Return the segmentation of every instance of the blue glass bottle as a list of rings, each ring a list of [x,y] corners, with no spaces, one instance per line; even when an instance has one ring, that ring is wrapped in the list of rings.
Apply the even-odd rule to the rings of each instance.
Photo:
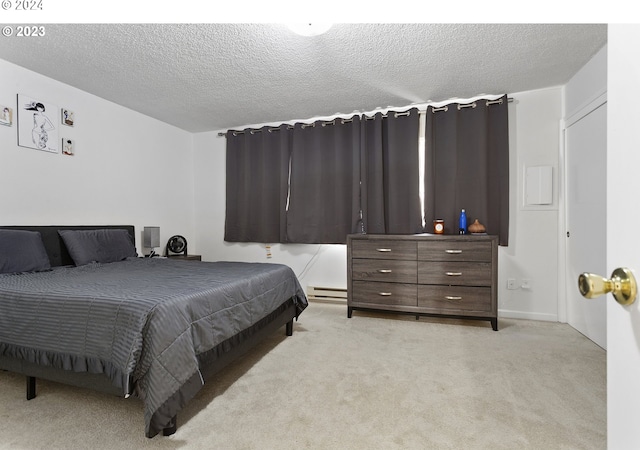
[[[463,235],[467,233],[467,219],[465,209],[462,209],[460,214],[459,221],[459,235]]]

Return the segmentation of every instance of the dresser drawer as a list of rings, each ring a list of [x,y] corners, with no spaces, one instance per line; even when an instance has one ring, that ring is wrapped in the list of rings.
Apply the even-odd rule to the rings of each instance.
[[[440,241],[418,242],[418,259],[425,261],[485,261],[490,262],[492,259],[492,247],[491,242],[456,241],[452,240],[450,241]]]
[[[462,311],[469,312],[492,312],[491,287],[485,287],[443,286],[434,286],[420,285],[418,288],[418,307],[431,309],[438,313],[448,313],[446,312],[458,313]]]
[[[377,305],[402,306],[411,306],[415,307],[417,303],[417,286],[414,284],[388,283],[357,281],[353,281],[352,291],[350,301],[354,303],[365,303]]]
[[[391,260],[361,259],[352,259],[352,278],[355,280],[388,282],[407,283],[417,283],[417,261]]]
[[[418,265],[418,284],[425,284],[451,285],[468,286],[490,286],[492,283],[492,267],[491,263],[477,262],[466,262],[420,261]]]
[[[415,241],[374,240],[356,240],[351,240],[351,250],[353,258],[387,259],[396,260],[416,260],[417,256],[417,246]]]

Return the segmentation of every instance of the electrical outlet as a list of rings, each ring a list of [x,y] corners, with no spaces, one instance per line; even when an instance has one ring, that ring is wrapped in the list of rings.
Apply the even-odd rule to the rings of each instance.
[[[524,289],[529,289],[531,288],[530,281],[529,279],[522,279],[521,288]]]
[[[268,259],[272,258],[271,245],[267,245],[269,244],[265,245],[266,253],[266,255],[267,259]]]
[[[518,289],[517,288],[516,279],[510,278],[507,281],[507,289],[512,290]]]

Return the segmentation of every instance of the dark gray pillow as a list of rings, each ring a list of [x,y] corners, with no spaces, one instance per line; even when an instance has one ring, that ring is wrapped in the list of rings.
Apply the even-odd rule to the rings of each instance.
[[[47,270],[51,268],[49,259],[44,246],[40,232],[20,230],[12,230],[0,229],[0,273],[8,273],[31,272]]]
[[[92,262],[105,263],[120,261],[130,257],[136,257],[137,255],[134,245],[127,230],[121,229],[98,229],[94,230],[59,230],[58,233],[62,238],[68,251],[76,266],[84,265]]]

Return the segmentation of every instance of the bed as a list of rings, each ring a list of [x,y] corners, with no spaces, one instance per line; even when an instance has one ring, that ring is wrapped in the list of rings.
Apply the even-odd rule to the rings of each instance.
[[[262,263],[181,261],[169,258],[139,258],[135,252],[135,228],[131,226],[0,226],[0,310],[0,369],[25,374],[27,382],[27,399],[35,398],[36,378],[42,378],[142,400],[146,436],[169,435],[177,430],[177,414],[214,374],[270,334],[284,327],[288,336],[292,335],[293,323],[309,303],[293,271],[285,265]]]

